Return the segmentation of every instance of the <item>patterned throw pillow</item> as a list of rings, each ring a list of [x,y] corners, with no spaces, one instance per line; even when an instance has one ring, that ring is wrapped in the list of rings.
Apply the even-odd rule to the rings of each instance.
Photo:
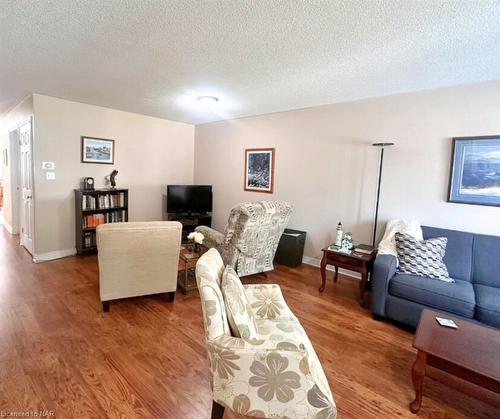
[[[399,262],[398,272],[427,277],[442,280],[448,282],[455,282],[449,276],[446,266],[443,261],[447,244],[447,237],[434,238],[420,241],[407,234],[395,233],[396,246]]]
[[[222,292],[224,297],[227,315],[230,327],[233,335],[239,337],[246,339],[257,339],[257,330],[252,312],[242,284],[239,277],[232,267],[228,266],[224,269],[221,285]]]

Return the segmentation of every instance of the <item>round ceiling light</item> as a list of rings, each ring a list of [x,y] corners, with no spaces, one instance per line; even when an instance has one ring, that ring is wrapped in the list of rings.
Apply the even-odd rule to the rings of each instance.
[[[208,96],[204,95],[206,96],[201,96],[197,97],[197,102],[205,106],[210,106],[216,104],[219,100],[220,99],[214,96]]]

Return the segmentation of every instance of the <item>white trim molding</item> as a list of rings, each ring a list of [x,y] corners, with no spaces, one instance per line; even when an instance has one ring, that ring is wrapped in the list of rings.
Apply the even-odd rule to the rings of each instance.
[[[5,221],[5,219],[4,219],[2,224],[8,232],[12,235],[14,234],[13,229],[13,228],[10,224]]]
[[[53,260],[76,255],[77,252],[75,247],[70,249],[62,250],[45,253],[39,254],[35,254],[33,257],[33,262],[38,263]]]
[[[304,256],[302,262],[305,264],[317,267],[319,268],[321,263],[321,259],[319,259],[307,256]],[[339,272],[339,273],[349,277],[361,280],[361,275],[358,273],[341,268],[340,267]],[[327,265],[326,270],[330,271],[334,271],[333,267],[329,265]]]

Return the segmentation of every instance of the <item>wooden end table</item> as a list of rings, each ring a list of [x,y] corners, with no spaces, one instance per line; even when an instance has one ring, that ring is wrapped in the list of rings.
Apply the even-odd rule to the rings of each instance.
[[[429,377],[446,384],[454,384],[458,390],[470,392],[473,388],[466,386],[468,382],[487,389],[500,395],[500,331],[470,322],[445,313],[424,309],[421,316],[414,340],[413,346],[418,350],[417,357],[412,369],[412,378],[416,395],[414,400],[410,405],[411,412],[417,413],[421,407],[424,377]],[[440,326],[436,320],[436,316],[451,319],[458,325],[458,330]],[[472,395],[482,399],[486,402],[494,401],[475,391]],[[453,381],[451,375],[462,379]],[[445,373],[438,374],[440,370]]]
[[[359,286],[360,292],[359,297],[360,305],[365,308],[365,303],[364,292],[369,273],[371,272],[376,255],[376,250],[370,254],[366,254],[354,252],[350,253],[349,254],[331,250],[328,248],[324,248],[321,263],[321,273],[322,281],[318,292],[323,292],[326,286],[326,269],[327,265],[331,265],[335,267],[334,282],[337,282],[338,276],[338,267],[361,273],[361,280]]]
[[[197,288],[196,280],[194,270],[199,259],[208,249],[207,247],[201,245],[201,249],[198,253],[191,249],[193,246],[189,244],[183,244],[181,247],[179,256],[178,279],[178,284],[183,294],[188,294],[186,293]]]

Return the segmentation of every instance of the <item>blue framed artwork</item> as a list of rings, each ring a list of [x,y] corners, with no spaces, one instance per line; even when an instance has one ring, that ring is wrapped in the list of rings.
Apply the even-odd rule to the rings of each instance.
[[[451,202],[481,205],[500,206],[500,135],[495,136],[465,137],[453,138],[453,147],[450,178],[449,194],[448,201]]]

